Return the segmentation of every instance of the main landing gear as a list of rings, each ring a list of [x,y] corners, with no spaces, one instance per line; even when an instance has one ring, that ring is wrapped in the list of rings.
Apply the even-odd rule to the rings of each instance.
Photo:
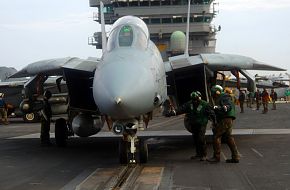
[[[148,148],[147,144],[144,139],[141,139],[137,137],[136,132],[137,134],[137,130],[134,126],[128,127],[124,127],[118,124],[117,124],[113,127],[113,131],[117,134],[121,134],[124,136],[120,139],[119,144],[119,160],[120,164],[130,164],[143,163],[147,163],[148,159]]]

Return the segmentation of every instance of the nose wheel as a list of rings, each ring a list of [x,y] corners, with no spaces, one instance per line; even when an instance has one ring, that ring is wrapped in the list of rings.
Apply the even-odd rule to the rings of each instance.
[[[148,147],[146,142],[142,139],[138,139],[136,135],[126,135],[128,136],[124,136],[119,142],[119,158],[120,164],[136,164],[137,162],[142,163],[147,163],[148,159]]]

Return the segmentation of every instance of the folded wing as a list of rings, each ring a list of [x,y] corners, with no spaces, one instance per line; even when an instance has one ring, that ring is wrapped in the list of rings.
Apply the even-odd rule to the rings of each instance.
[[[10,76],[10,78],[14,78],[25,77],[34,76],[40,74],[49,76],[58,75],[63,75],[63,69],[66,68],[70,69],[83,71],[92,72],[94,71],[98,62],[97,58],[96,60],[90,59],[82,59],[74,57],[67,57],[65,58],[60,58],[44,60],[38,61],[30,64],[14,74]]]

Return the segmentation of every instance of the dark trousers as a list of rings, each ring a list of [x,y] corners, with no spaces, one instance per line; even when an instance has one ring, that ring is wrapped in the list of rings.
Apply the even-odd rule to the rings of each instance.
[[[241,113],[244,113],[244,101],[240,101],[239,100],[240,104]]]
[[[276,101],[274,99],[272,102],[272,109],[275,110],[276,110]]]
[[[8,124],[7,114],[7,110],[6,109],[1,107],[0,110],[1,119],[4,124]]]
[[[229,118],[223,118],[222,120],[218,122],[217,126],[213,129],[213,141],[214,157],[218,159],[218,160],[220,159],[221,147],[221,138],[224,137],[226,142],[230,149],[232,154],[232,159],[239,160],[239,155],[235,141],[232,135],[232,133],[233,119]]]
[[[40,133],[41,144],[46,144],[50,143],[50,120],[47,120],[43,118],[41,120],[41,135]]]
[[[268,102],[266,101],[264,101],[262,102],[263,106],[263,112],[265,115],[268,111]]]
[[[260,101],[256,101],[256,109],[259,110],[260,106]]]
[[[205,133],[206,133],[206,124],[205,126],[199,125],[194,125],[191,127],[192,131],[192,135],[196,150],[196,155],[202,157],[206,157],[207,155],[207,149]]]

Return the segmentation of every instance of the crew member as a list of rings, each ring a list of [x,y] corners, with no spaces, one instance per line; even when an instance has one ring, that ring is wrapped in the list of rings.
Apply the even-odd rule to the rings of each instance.
[[[253,98],[254,100],[254,92],[249,91],[247,95],[247,107],[252,108],[252,105],[254,101]]]
[[[275,89],[271,89],[271,93],[270,96],[272,100],[272,110],[276,110],[276,102],[278,98],[277,97],[277,93],[273,90]]]
[[[268,102],[270,101],[270,97],[266,89],[267,88],[264,88],[261,96],[262,97],[263,111],[262,113],[265,114],[268,112]]]
[[[240,111],[241,109],[240,113],[244,113],[244,108],[245,94],[241,89],[239,93],[239,97]]]
[[[256,110],[259,110],[261,99],[261,94],[258,88],[254,95],[256,102]]]
[[[7,105],[4,100],[4,93],[0,93],[0,109],[1,119],[2,123],[6,125],[9,124],[7,117]]]
[[[181,114],[185,113],[185,120],[184,118],[185,123],[189,125],[189,130],[191,130],[193,139],[196,149],[196,154],[195,156],[191,156],[191,160],[196,158],[201,160],[199,161],[206,161],[207,157],[207,148],[205,135],[206,131],[206,127],[209,119],[215,123],[215,117],[214,112],[211,108],[208,102],[205,101],[201,99],[201,93],[197,91],[195,91],[190,94],[191,99],[190,101],[184,104],[176,110],[170,112],[168,116],[172,116]]]
[[[231,99],[231,98],[227,93],[223,93],[223,89],[220,85],[216,85],[211,88],[212,95],[214,99],[215,104],[214,109],[216,115],[217,121],[217,125],[213,125],[213,145],[214,153],[213,157],[208,161],[213,162],[220,162],[221,144],[221,140],[222,136],[225,140],[225,141],[231,150],[232,158],[225,161],[228,163],[239,163],[239,156],[236,144],[234,139],[232,135],[233,120],[235,119],[235,106]]]
[[[230,95],[232,99],[233,102],[235,102],[235,98],[236,100],[235,95],[233,92],[230,88],[226,87],[224,90],[224,92]]]
[[[41,145],[44,146],[49,146],[51,145],[50,138],[50,122],[52,114],[51,107],[50,102],[49,104],[49,99],[50,99],[52,95],[50,91],[48,91],[48,90],[44,92],[43,99],[43,108],[41,111],[41,135],[40,137],[41,141]]]

